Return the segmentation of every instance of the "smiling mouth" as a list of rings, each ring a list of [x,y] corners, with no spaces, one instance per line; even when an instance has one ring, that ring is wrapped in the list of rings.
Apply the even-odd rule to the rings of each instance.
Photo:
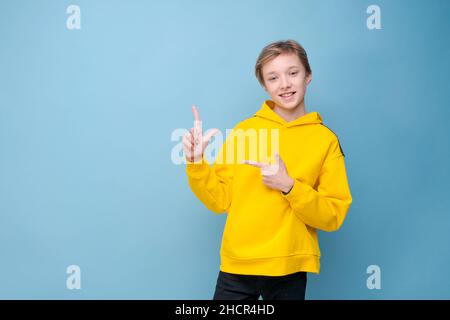
[[[293,92],[291,92],[279,95],[280,97],[284,97],[285,98],[290,97],[296,93],[295,91]]]

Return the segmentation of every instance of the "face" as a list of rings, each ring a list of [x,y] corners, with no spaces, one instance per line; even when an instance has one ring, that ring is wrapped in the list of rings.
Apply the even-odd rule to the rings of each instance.
[[[306,71],[299,58],[295,53],[283,53],[265,64],[262,68],[262,73],[265,85],[264,88],[278,107],[283,109],[292,110],[298,107],[303,103],[307,85],[309,84],[312,79],[312,75],[310,74],[306,77]]]

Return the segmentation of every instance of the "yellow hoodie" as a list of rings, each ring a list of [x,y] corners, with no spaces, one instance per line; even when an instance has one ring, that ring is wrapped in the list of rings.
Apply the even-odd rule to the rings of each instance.
[[[238,274],[279,276],[301,271],[320,273],[320,252],[316,230],[335,231],[341,227],[352,200],[347,180],[343,153],[336,135],[322,123],[322,119],[318,112],[310,112],[288,123],[273,111],[274,101],[266,100],[259,111],[252,117],[238,123],[226,139],[211,168],[206,159],[198,163],[187,162],[186,170],[189,184],[194,193],[206,207],[216,213],[228,213],[222,239],[220,271]],[[263,185],[260,169],[240,162],[235,132],[242,132],[247,130],[260,132],[269,130],[268,139],[262,139],[263,135],[256,135],[256,141],[274,144],[270,137],[278,137],[279,154],[286,166],[288,173],[295,181],[292,189],[286,194]],[[245,143],[245,158],[254,153],[250,152],[251,143]],[[218,160],[227,158],[227,153],[231,155],[232,162]],[[278,132],[278,136],[271,136],[274,129]],[[250,133],[245,141],[250,141],[253,137]],[[258,161],[262,159],[246,159]]]

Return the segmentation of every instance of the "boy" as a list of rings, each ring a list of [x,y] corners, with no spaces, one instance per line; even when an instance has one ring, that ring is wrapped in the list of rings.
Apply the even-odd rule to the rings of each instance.
[[[316,230],[334,231],[340,228],[352,201],[345,170],[344,155],[336,135],[322,123],[322,117],[316,112],[306,113],[304,97],[312,76],[306,52],[295,40],[273,42],[265,47],[259,55],[255,68],[256,77],[271,99],[264,102],[260,110],[253,116],[237,124],[224,143],[212,167],[204,158],[204,150],[217,129],[212,130],[207,135],[202,136],[198,110],[193,106],[195,125],[183,138],[183,148],[187,161],[186,172],[191,189],[207,208],[217,213],[228,212],[222,240],[221,253],[221,264],[213,299],[258,299],[261,295],[263,299],[304,299],[308,272],[320,273],[320,252]],[[253,159],[236,160],[235,150],[241,150],[235,145],[236,132],[246,132],[246,130],[275,132],[269,144],[280,148],[273,153],[276,161],[261,161],[264,157],[255,158],[253,145],[257,143],[261,147],[268,143],[267,134],[258,136],[246,133],[243,138],[253,142],[244,146],[245,156]]]

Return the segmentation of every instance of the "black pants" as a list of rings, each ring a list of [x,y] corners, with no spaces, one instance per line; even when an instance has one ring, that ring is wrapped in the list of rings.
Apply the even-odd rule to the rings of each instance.
[[[219,271],[218,277],[213,300],[258,300],[261,295],[264,300],[304,300],[307,281],[307,276],[306,272],[297,272],[292,274],[281,276],[240,275]]]

